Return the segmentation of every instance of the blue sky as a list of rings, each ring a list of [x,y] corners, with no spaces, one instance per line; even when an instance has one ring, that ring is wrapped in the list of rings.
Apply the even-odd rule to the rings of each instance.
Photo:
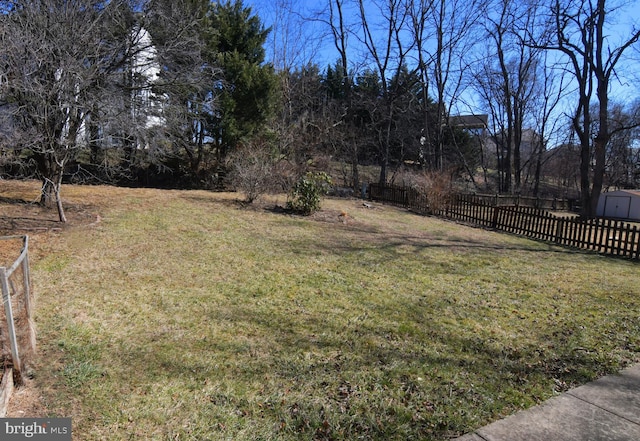
[[[267,49],[268,55],[272,55],[274,40],[282,46],[283,40],[286,36],[282,30],[288,28],[290,32],[288,43],[293,49],[288,59],[292,59],[295,54],[297,64],[305,64],[312,59],[322,68],[337,61],[339,57],[327,23],[329,14],[328,9],[329,0],[244,0],[244,4],[252,7],[253,11],[258,14],[266,26],[273,26],[274,30],[271,34]],[[353,61],[363,58],[362,50],[358,51],[358,41],[351,35],[348,50]],[[358,13],[355,2],[347,2],[344,9],[345,16],[350,17],[353,26],[354,19]],[[374,2],[365,2],[368,16],[373,22],[377,16]],[[288,22],[284,22],[278,18],[282,11],[292,11]]]
[[[327,0],[244,0],[244,4],[251,7],[259,16],[265,25],[274,27],[267,45],[267,56],[279,67],[279,63],[290,66],[305,64],[312,59],[322,69],[338,60],[338,54],[334,47],[332,38],[328,34],[330,28],[321,19],[326,19],[328,14],[326,10]],[[620,69],[621,77],[613,77],[611,83],[613,100],[628,101],[640,98],[640,42],[632,53],[634,58],[624,70]],[[640,0],[631,0],[630,4],[637,7],[624,8],[628,12],[621,16],[619,25],[610,29],[612,34],[621,29],[627,34],[634,23],[640,25]],[[357,42],[352,36],[349,41],[351,62],[364,60],[364,54],[357,51]],[[285,46],[290,47],[288,54],[278,49]],[[371,17],[375,17],[374,8],[367,11]],[[288,17],[287,22],[280,19],[284,15]],[[462,112],[473,111],[473,109],[467,109]],[[284,12],[293,12],[293,14],[284,14]],[[620,39],[613,39],[616,44]],[[375,2],[369,2],[371,7]],[[351,14],[357,13],[352,9]],[[310,17],[316,21],[309,21]]]

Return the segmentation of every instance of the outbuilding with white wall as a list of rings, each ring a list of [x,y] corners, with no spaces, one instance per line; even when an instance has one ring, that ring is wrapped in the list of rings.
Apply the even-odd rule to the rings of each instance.
[[[619,190],[615,191],[605,192],[600,195],[597,210],[597,216],[611,218],[640,222],[640,190]]]

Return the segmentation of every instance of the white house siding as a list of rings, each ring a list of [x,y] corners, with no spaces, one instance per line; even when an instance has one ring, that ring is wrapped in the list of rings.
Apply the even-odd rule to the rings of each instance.
[[[164,125],[165,122],[162,116],[163,104],[166,97],[155,94],[152,90],[153,84],[158,80],[160,72],[160,66],[157,60],[158,58],[157,51],[152,42],[151,37],[146,29],[140,28],[134,38],[134,46],[136,47],[132,61],[132,72],[137,83],[133,93],[132,100],[139,108],[134,105],[133,111],[138,113],[137,117],[141,116],[147,129]]]

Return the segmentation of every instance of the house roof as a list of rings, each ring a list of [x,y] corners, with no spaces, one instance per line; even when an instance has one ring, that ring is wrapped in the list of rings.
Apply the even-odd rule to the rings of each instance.
[[[628,190],[624,189],[626,190],[619,190],[606,192],[602,193],[603,195],[612,194],[619,194],[623,193],[628,194],[635,196],[640,197],[640,189],[638,190]]]
[[[477,129],[486,128],[488,123],[488,114],[479,114],[477,115],[463,115],[451,116],[449,120],[451,126],[464,128],[471,129]]]

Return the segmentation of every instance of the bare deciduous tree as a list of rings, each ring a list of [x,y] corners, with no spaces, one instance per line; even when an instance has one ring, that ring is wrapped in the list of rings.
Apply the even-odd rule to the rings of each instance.
[[[626,54],[640,39],[640,29],[631,29],[616,42],[608,30],[612,19],[624,12],[620,4],[612,6],[605,0],[556,0],[551,7],[552,32],[550,40],[537,45],[543,48],[560,52],[569,59],[569,68],[577,85],[577,92],[575,112],[572,116],[572,125],[580,141],[581,149],[580,180],[582,217],[595,217],[598,200],[603,187],[606,165],[606,149],[611,137],[609,99],[611,82],[617,74],[618,65]],[[590,108],[593,98],[598,106],[596,121],[592,118]],[[595,121],[597,129],[594,137],[593,131]]]
[[[563,128],[565,120],[557,115],[565,85],[565,79],[564,70],[556,70],[549,67],[547,60],[549,54],[545,52],[541,56],[541,77],[538,82],[530,110],[534,129],[537,136],[532,151],[532,163],[530,167],[534,170],[532,194],[539,197],[543,165],[547,162],[549,157],[547,150],[550,139],[557,139],[559,132]]]
[[[93,0],[82,0],[71,2],[59,0],[36,0],[32,1],[3,1],[0,6],[5,12],[0,19],[0,48],[1,70],[3,77],[1,95],[6,112],[10,112],[14,127],[14,147],[31,150],[37,163],[39,175],[43,182],[41,202],[45,205],[56,205],[60,221],[65,222],[66,218],[60,194],[64,168],[86,142],[86,123],[92,111],[104,97],[104,84],[109,74],[123,63],[126,53],[123,43],[132,20],[131,10],[126,1],[105,2]]]
[[[545,67],[542,63],[541,50],[527,45],[521,36],[522,32],[533,33],[536,26],[535,16],[538,12],[534,4],[498,0],[490,4],[483,22],[488,42],[487,51],[476,75],[476,89],[489,109],[492,122],[498,167],[499,188],[501,192],[520,192],[523,182],[523,169],[529,159],[529,153],[521,151],[530,140],[523,139],[527,129],[534,124],[535,101],[540,91],[540,81],[544,76]]]
[[[411,19],[411,32],[414,38],[423,89],[426,146],[430,146],[430,151],[425,152],[428,164],[431,168],[442,170],[447,167],[445,159],[447,147],[456,148],[455,146],[445,146],[445,139],[452,137],[451,133],[446,134],[451,109],[461,97],[466,84],[465,78],[470,66],[470,55],[473,45],[477,43],[476,24],[484,7],[484,1],[480,0],[467,1],[453,0],[409,0],[407,5]],[[436,103],[435,113],[427,104],[431,96]],[[427,117],[431,113],[436,120],[430,122]],[[453,156],[457,156],[460,152],[453,152]]]
[[[169,148],[161,149],[157,146],[153,149],[158,157],[177,156],[184,152],[188,161],[188,168],[193,178],[197,177],[207,155],[211,153],[204,140],[211,135],[209,125],[217,110],[217,95],[214,89],[222,74],[219,68],[205,59],[205,32],[212,32],[207,27],[207,16],[209,5],[206,0],[152,0],[148,3],[143,22],[152,36],[153,48],[157,53],[154,62],[158,64],[159,70],[157,76],[152,83],[155,99],[159,101],[155,107],[159,110],[155,131],[161,133],[160,140],[165,140]]]
[[[403,39],[403,35],[409,22],[409,16],[407,8],[401,0],[391,0],[384,2],[373,2],[365,4],[364,0],[358,0],[360,24],[362,28],[360,39],[365,48],[381,84],[382,123],[378,128],[376,135],[379,153],[380,176],[379,181],[382,186],[386,183],[390,158],[390,154],[393,123],[397,110],[395,103],[396,99],[410,88],[400,82],[402,78],[401,71],[405,68],[408,55],[415,45],[415,41]],[[372,20],[372,9],[377,11],[376,15],[380,20],[379,25]]]

